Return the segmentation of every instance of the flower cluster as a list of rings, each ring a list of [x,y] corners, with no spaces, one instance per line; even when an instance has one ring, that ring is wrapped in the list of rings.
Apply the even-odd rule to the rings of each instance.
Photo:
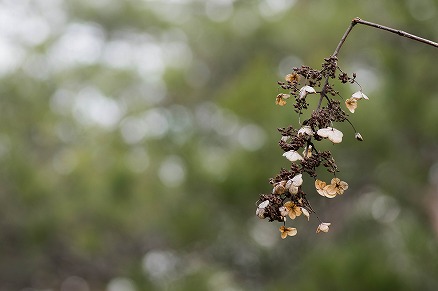
[[[325,58],[321,69],[317,70],[304,66],[297,68],[293,68],[293,72],[285,76],[285,82],[278,82],[279,86],[288,92],[278,94],[274,102],[280,106],[285,106],[291,99],[295,110],[299,117],[299,127],[295,128],[291,125],[287,127],[278,129],[281,135],[279,146],[284,151],[283,155],[291,164],[289,169],[282,168],[276,176],[269,180],[272,187],[272,192],[268,194],[261,194],[257,204],[256,215],[260,218],[283,223],[279,229],[282,239],[297,235],[297,229],[292,227],[286,227],[286,219],[293,220],[302,214],[310,221],[310,213],[315,213],[311,206],[306,194],[301,187],[304,181],[303,175],[307,175],[314,180],[315,189],[318,194],[327,198],[334,198],[338,195],[342,195],[348,188],[348,184],[340,179],[336,175],[339,171],[331,152],[318,150],[317,144],[325,139],[335,144],[342,143],[344,134],[332,125],[346,121],[353,127],[355,139],[362,141],[363,139],[360,133],[356,131],[352,123],[348,120],[348,116],[341,107],[341,103],[338,99],[342,99],[341,95],[333,87],[328,81],[338,79],[342,84],[349,83],[357,83],[355,73],[351,77],[338,68],[336,57]],[[345,100],[345,106],[352,113],[356,112],[358,100],[369,99],[360,89],[349,98]],[[308,119],[300,122],[300,115],[309,108],[308,98],[318,98],[311,95],[320,96],[317,108],[313,110]],[[334,176],[329,184],[317,178],[317,171],[318,167],[323,167]],[[331,223],[322,222],[316,214],[319,224],[315,232],[328,232]],[[339,71],[339,76],[335,74]]]

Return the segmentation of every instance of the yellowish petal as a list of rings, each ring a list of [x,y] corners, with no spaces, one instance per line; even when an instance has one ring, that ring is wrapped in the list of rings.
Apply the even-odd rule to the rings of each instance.
[[[331,184],[333,185],[328,185],[323,189],[324,193],[324,196],[328,198],[334,198],[337,194],[337,189],[336,185]]]
[[[354,113],[356,108],[357,108],[357,99],[351,98],[345,100],[346,107],[348,108],[351,113]]]

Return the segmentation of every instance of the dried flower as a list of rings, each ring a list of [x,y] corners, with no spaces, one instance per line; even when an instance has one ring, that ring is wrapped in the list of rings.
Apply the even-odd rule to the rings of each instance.
[[[279,230],[281,233],[281,238],[284,239],[288,236],[295,236],[297,234],[297,230],[296,228],[281,226],[279,229]]]
[[[345,100],[346,107],[348,108],[351,113],[354,113],[356,108],[357,108],[357,100],[359,100],[354,98],[350,98]]]
[[[318,179],[316,179],[315,182],[315,187],[318,193],[322,196],[327,196],[325,195],[325,191],[324,189],[327,185],[325,184],[327,183]]]
[[[355,134],[355,138],[360,141],[363,141],[363,138],[359,132],[356,132]]]
[[[341,195],[345,192],[344,191],[348,189],[348,185],[346,182],[342,181],[338,178],[334,178],[331,180],[331,184],[326,186],[323,190],[325,191],[324,193],[326,197],[330,198],[334,198],[337,195]]]
[[[256,217],[257,215],[260,219],[264,219],[265,217],[264,215],[266,211],[265,209],[269,204],[269,200],[266,200],[259,204],[256,210]]]
[[[301,212],[301,207],[299,207],[294,203],[291,201],[287,201],[283,206],[279,208],[280,211],[284,217],[288,215],[290,218],[291,219],[295,219],[296,217],[301,215],[302,211]],[[286,215],[283,215],[284,214]]]
[[[298,174],[291,179],[287,181],[285,188],[289,190],[289,194],[290,193],[293,195],[298,193],[299,188],[302,184],[303,183],[302,174]]]
[[[340,131],[332,127],[328,127],[326,128],[318,129],[317,134],[322,137],[327,138],[334,143],[338,143],[342,142],[343,133]]]
[[[276,96],[276,102],[274,102],[278,105],[283,106],[287,103],[286,100],[286,99],[290,98],[290,95],[289,94],[285,94],[281,93]]]
[[[309,136],[313,136],[314,134],[314,133],[311,128],[310,126],[305,126],[301,127],[298,131],[298,135],[307,134]]]
[[[297,81],[295,82],[299,82],[300,77],[297,73],[293,72],[295,73],[288,74],[285,76],[285,80],[292,83],[292,82]]]
[[[309,146],[306,146],[302,154],[303,154],[304,157],[309,157],[309,159],[312,155],[312,145],[307,145]]]
[[[287,182],[283,180],[283,181],[280,182],[275,184],[273,188],[272,194],[277,194],[281,195],[282,194],[286,191],[286,186],[285,188],[286,183]]]
[[[322,223],[318,225],[316,232],[317,233],[323,232],[327,233],[329,230],[329,225],[330,227],[331,223],[326,223],[322,222]]]
[[[283,154],[284,158],[285,156],[289,161],[294,162],[298,160],[303,160],[302,156],[300,154],[293,150],[289,150],[291,151],[288,151],[284,153]]]
[[[360,99],[364,99],[369,100],[369,98],[361,91],[356,91],[358,92],[353,93],[351,98],[359,100]]]
[[[308,93],[309,94],[313,94],[316,93],[315,89],[313,87],[306,85],[307,86],[303,86],[300,90],[299,95],[299,99],[302,99],[306,97]]]

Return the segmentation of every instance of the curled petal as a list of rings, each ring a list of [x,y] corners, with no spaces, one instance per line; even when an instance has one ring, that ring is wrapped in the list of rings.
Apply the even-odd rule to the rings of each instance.
[[[322,222],[324,223],[319,224],[317,228],[316,233],[325,232],[326,234],[329,230],[329,225],[330,227],[331,223],[326,223]]]
[[[306,85],[307,86],[303,86],[300,90],[299,94],[299,98],[302,99],[308,94],[312,94],[316,93],[315,89],[313,87]]]
[[[301,207],[301,212],[302,210],[303,215],[307,217],[308,221],[310,220],[310,214],[306,208]]]
[[[356,132],[355,135],[355,139],[360,140],[358,141],[363,141],[363,138],[359,132]]]
[[[294,162],[298,160],[303,160],[302,156],[300,154],[293,150],[291,150],[286,152],[282,155],[285,157],[289,160],[289,161]]]

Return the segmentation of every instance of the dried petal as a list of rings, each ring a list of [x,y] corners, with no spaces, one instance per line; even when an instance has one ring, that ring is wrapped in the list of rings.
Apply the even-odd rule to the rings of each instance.
[[[314,132],[312,130],[310,126],[305,126],[301,127],[298,131],[298,135],[306,134],[310,136],[313,136]]]
[[[269,204],[269,200],[266,200],[262,202],[258,205],[258,208],[262,209],[266,208]]]
[[[289,161],[294,162],[298,160],[303,160],[302,156],[300,154],[293,150],[291,150],[289,151],[284,153],[283,156],[287,158]]]
[[[338,143],[342,142],[343,133],[340,131],[332,127],[328,127],[326,128],[318,129],[317,134],[322,137],[327,138],[334,143]]]
[[[358,100],[363,98],[364,99],[369,100],[369,98],[361,91],[356,91],[358,92],[353,93],[351,98],[357,99]]]
[[[302,175],[303,174],[299,174],[295,176],[292,179],[292,183],[293,185],[299,187],[297,186],[301,186],[303,182]]]
[[[298,82],[300,78],[300,76],[296,73],[291,73],[293,74],[288,74],[285,76],[285,80],[292,83],[294,81]]]
[[[304,150],[302,154],[303,154],[304,157],[311,157],[312,155],[312,145],[308,145]]]
[[[360,141],[363,141],[363,138],[359,132],[358,132],[356,133],[355,134],[355,138]]]
[[[327,196],[325,195],[325,191],[324,189],[326,186],[326,182],[322,181],[318,179],[316,179],[315,182],[315,187],[318,193],[322,196]]]
[[[302,210],[303,215],[307,217],[308,221],[310,220],[310,214],[306,208],[301,207],[301,212]]]
[[[279,229],[279,230],[281,233],[281,238],[284,239],[288,236],[295,236],[297,234],[297,230],[296,228],[281,226]]]
[[[290,95],[289,94],[285,94],[281,93],[276,96],[276,104],[282,106],[283,106],[287,103],[286,100],[286,99],[290,98]]]
[[[302,99],[308,94],[312,94],[316,93],[315,89],[313,87],[306,85],[307,86],[303,86],[300,90],[299,94],[299,98]]]
[[[324,223],[319,224],[317,228],[316,233],[325,232],[326,234],[329,230],[329,225],[330,227],[331,223],[326,223],[322,222]]]
[[[357,108],[357,99],[353,98],[350,98],[345,100],[346,107],[348,108],[351,113],[354,113],[356,108]]]

